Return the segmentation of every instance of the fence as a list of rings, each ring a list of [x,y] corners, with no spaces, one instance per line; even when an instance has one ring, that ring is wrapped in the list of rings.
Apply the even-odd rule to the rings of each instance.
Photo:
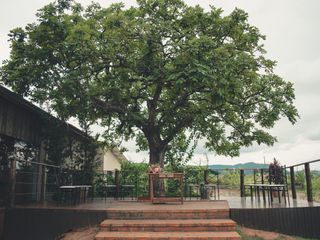
[[[49,201],[56,200],[57,195],[57,191],[60,185],[78,185],[85,184],[92,185],[86,179],[81,171],[64,169],[59,166],[35,162],[21,160],[17,160],[15,166],[13,178],[11,172],[2,173],[1,187],[9,188],[14,191],[13,203],[16,204],[39,201]],[[266,175],[269,169],[198,169],[186,168],[184,172],[184,197],[189,199],[198,198],[208,198],[207,193],[199,188],[189,186],[199,186],[207,184],[211,184],[216,186],[217,195],[222,199],[229,197],[234,197],[245,196],[244,188],[244,184],[266,181]],[[135,198],[144,199],[149,197],[149,177],[146,171],[126,170],[101,173],[96,174],[94,182],[94,191],[96,197],[102,197],[106,195],[116,198]],[[300,199],[310,201],[320,201],[320,171],[316,169],[316,165],[320,160],[315,160],[285,167],[285,171],[287,182],[290,188],[290,194],[293,199]],[[174,195],[180,188],[174,183],[168,182],[168,194]],[[116,187],[106,190],[105,185],[113,185]]]
[[[320,201],[320,172],[319,165],[316,171],[316,165],[320,163],[320,159],[316,160],[301,163],[287,167],[287,169],[290,173],[290,185],[293,199],[302,198],[306,198],[310,202],[316,201]]]
[[[196,167],[188,167],[184,169],[184,196],[187,198],[206,198],[205,193],[194,187],[190,190],[189,186],[200,186],[206,184],[211,184],[216,185],[217,191],[221,199],[231,197],[248,196],[249,193],[244,191],[244,185],[252,183],[269,183],[269,168],[264,168],[256,169],[252,168],[242,169],[233,169],[229,168],[223,169],[208,169]],[[320,171],[314,169],[313,164],[320,162],[320,160],[315,160],[287,167],[283,166],[283,173],[284,183],[288,185],[292,198],[311,201],[320,201]],[[121,194],[121,185],[130,185],[134,186],[134,194],[135,198],[147,198],[149,193],[149,179],[146,171],[121,171],[102,173],[98,174],[95,182],[96,190],[96,196],[103,196],[103,185],[110,184],[119,186],[112,192],[107,195],[118,198]],[[178,187],[171,189],[172,192],[177,191]],[[298,167],[304,167],[304,169],[296,171]],[[126,197],[130,193],[126,193]]]
[[[86,177],[86,171],[68,169],[55,165],[23,160],[15,159],[11,161],[11,167],[4,171],[2,171],[1,186],[1,191],[6,197],[2,199],[2,205],[12,206],[17,204],[21,204],[33,202],[47,201],[48,202],[57,200],[59,196],[59,186],[64,185],[93,185],[89,178]]]

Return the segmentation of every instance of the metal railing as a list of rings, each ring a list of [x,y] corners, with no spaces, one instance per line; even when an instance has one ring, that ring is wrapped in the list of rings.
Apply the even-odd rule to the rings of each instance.
[[[312,171],[311,169],[311,165],[315,163],[320,163],[320,159],[316,159],[318,160],[314,160],[301,163],[297,164],[287,167],[290,173],[290,184],[291,188],[292,196],[293,199],[297,199],[298,194],[305,191],[308,202],[312,202],[315,200],[320,201],[320,171]],[[305,167],[304,168],[304,169],[299,171],[295,171],[295,167],[296,168],[301,166]],[[298,184],[297,183],[297,177],[298,173],[300,177]],[[301,178],[301,175],[303,179],[304,177],[304,184]]]

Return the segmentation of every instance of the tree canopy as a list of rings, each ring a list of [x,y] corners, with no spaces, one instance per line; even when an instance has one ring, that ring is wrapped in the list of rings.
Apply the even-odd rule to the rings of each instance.
[[[86,8],[71,0],[59,0],[40,9],[37,14],[38,21],[21,28],[14,29],[10,32],[11,52],[10,58],[4,62],[1,68],[1,81],[19,94],[27,96],[35,102],[48,104],[62,118],[77,117],[80,122],[97,123],[108,128],[104,135],[106,139],[113,140],[122,135],[127,139],[135,137],[139,146],[143,149],[150,149],[150,163],[163,163],[164,155],[172,142],[184,147],[192,139],[202,138],[206,140],[206,148],[219,154],[237,156],[241,147],[250,145],[254,142],[271,145],[277,140],[267,132],[282,117],[288,118],[291,123],[295,123],[298,114],[293,102],[295,97],[292,83],[285,81],[274,73],[275,62],[266,58],[262,42],[265,38],[258,29],[248,23],[248,14],[238,8],[225,17],[221,9],[213,7],[208,11],[199,6],[187,6],[182,0],[137,0],[137,7],[125,8],[120,2],[104,9],[94,2]]]

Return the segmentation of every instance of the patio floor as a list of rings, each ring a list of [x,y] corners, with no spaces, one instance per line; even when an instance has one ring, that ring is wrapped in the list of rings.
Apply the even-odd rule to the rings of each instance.
[[[221,197],[220,200],[186,200],[183,204],[177,203],[155,204],[148,202],[142,202],[130,199],[126,200],[114,200],[112,197],[106,200],[98,198],[90,200],[86,203],[77,205],[58,205],[54,202],[35,203],[21,204],[14,206],[17,208],[35,208],[58,209],[67,209],[100,210],[138,210],[155,210],[172,209],[179,210],[195,209],[199,210],[204,209],[223,209],[227,208],[236,209],[243,208],[247,209],[254,208],[285,208],[308,207],[313,207],[320,206],[320,203],[314,202],[308,202],[305,200],[294,200],[290,199],[290,204],[284,204],[284,202],[280,203],[276,200],[271,204],[267,201],[265,204],[262,200],[252,199],[249,197],[244,198],[236,197]]]

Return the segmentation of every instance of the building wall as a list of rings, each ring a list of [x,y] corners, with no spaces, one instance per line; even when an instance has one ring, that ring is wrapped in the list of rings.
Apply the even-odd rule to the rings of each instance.
[[[97,153],[97,157],[100,162],[101,162],[101,166],[100,170],[107,171],[114,171],[115,169],[119,170],[121,169],[121,165],[119,160],[110,150],[106,151],[104,151],[101,149],[99,149]]]
[[[3,240],[4,238],[4,227],[5,209],[0,207],[0,240]]]
[[[35,144],[39,144],[40,137],[41,121],[37,115],[25,109],[24,108],[13,103],[0,96],[0,134],[6,135],[14,138],[19,139]]]

